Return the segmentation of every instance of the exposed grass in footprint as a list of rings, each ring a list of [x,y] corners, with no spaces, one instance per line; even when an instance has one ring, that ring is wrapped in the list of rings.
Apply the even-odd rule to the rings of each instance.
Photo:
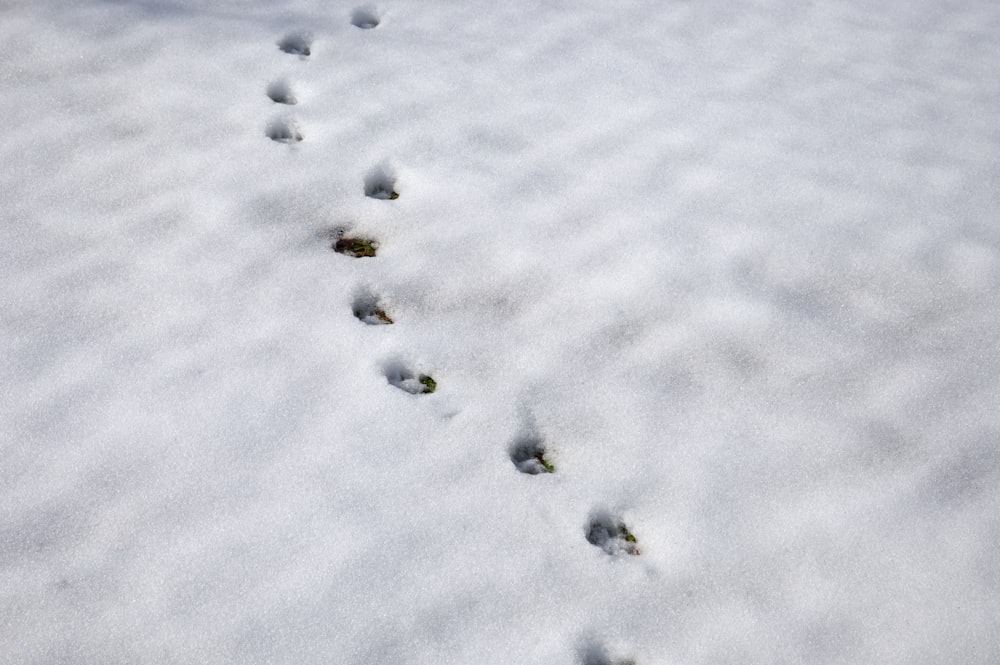
[[[510,459],[519,471],[526,474],[535,475],[555,472],[555,467],[548,458],[546,448],[542,439],[536,436],[523,436],[514,442],[510,449]]]
[[[622,554],[637,555],[641,554],[636,538],[620,518],[614,516],[604,511],[597,511],[591,515],[586,530],[586,540],[596,546],[600,547],[609,554],[614,555]]]
[[[437,382],[428,375],[414,372],[399,361],[391,361],[384,366],[385,376],[390,385],[413,395],[428,394],[435,392],[437,388]]]
[[[306,32],[292,32],[285,35],[282,39],[278,41],[278,46],[280,50],[286,53],[307,57],[311,55],[312,34]]]
[[[368,325],[390,325],[394,323],[391,317],[382,308],[375,308],[367,312],[355,311],[355,316]]]
[[[364,293],[356,297],[352,308],[354,316],[367,325],[390,325],[394,323],[393,319],[388,315],[376,297],[368,293]]]
[[[394,200],[398,199],[400,195],[396,190],[396,176],[385,167],[377,167],[366,177],[364,190],[366,197],[383,200]]]
[[[268,123],[265,131],[265,135],[272,140],[281,143],[291,144],[301,142],[304,138],[296,123],[292,121],[283,119],[276,119]]]
[[[335,252],[357,258],[372,257],[376,256],[378,246],[376,242],[369,239],[349,237],[340,237],[333,243],[332,248]]]
[[[369,197],[384,200],[395,200],[399,198],[399,193],[393,190],[381,188],[373,190]]]
[[[356,8],[352,13],[351,22],[353,26],[363,29],[372,29],[376,27],[380,24],[380,16],[375,8],[369,6]]]

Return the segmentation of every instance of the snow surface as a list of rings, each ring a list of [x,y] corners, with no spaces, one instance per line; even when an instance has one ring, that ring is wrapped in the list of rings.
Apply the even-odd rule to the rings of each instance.
[[[0,4],[0,197],[0,295],[0,663],[512,664],[937,663],[1000,663],[1000,4],[994,0],[510,2],[403,0],[367,5],[321,0],[6,0]],[[635,535],[641,555],[611,554],[587,541],[591,519],[620,520]],[[542,441],[556,473],[519,474],[511,456],[519,441]],[[338,232],[375,239],[378,256],[357,259],[329,251]],[[358,300],[379,302],[396,323],[368,326],[351,313]],[[434,377],[435,394],[408,394],[389,383],[402,373]],[[365,197],[366,186],[388,179],[399,200]]]

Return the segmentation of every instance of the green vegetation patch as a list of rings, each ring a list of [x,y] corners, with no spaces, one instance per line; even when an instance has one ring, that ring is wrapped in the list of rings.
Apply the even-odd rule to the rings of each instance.
[[[640,551],[638,547],[636,538],[624,524],[619,524],[619,537],[627,544],[622,548],[625,552],[631,555],[639,555]]]
[[[554,465],[550,461],[546,459],[544,450],[539,450],[534,454],[534,459],[540,463],[545,470],[546,473],[554,473],[556,469]]]
[[[333,246],[335,252],[358,258],[367,257],[376,257],[377,243],[371,240],[359,238],[351,238],[343,237],[336,240]]]
[[[436,381],[429,376],[425,375],[420,375],[418,382],[424,386],[421,392],[427,394],[435,392],[437,385]]]
[[[369,325],[391,325],[395,321],[381,308],[373,306],[362,306],[354,308],[353,312],[354,316],[361,321]]]

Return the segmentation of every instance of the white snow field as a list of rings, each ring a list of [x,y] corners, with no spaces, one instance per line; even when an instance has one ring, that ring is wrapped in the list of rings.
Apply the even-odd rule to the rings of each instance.
[[[515,2],[395,0],[366,5],[330,0],[3,0],[0,4],[0,248],[0,664],[640,665],[830,663],[994,665],[1000,661],[1000,6],[996,0],[656,0]]]

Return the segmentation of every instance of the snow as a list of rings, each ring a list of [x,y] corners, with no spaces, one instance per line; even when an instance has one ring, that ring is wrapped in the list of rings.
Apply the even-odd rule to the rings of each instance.
[[[498,3],[397,0],[371,5],[319,0],[6,1],[0,6],[1,240],[0,285],[0,663],[543,663],[561,665],[712,663],[995,663],[1000,661],[1000,230],[1000,37],[1000,5],[990,0],[801,3],[794,0]],[[357,258],[330,251],[337,234],[374,240],[377,256]],[[542,471],[518,449],[539,444],[555,472]],[[618,533],[621,524],[635,537],[638,556]]]

